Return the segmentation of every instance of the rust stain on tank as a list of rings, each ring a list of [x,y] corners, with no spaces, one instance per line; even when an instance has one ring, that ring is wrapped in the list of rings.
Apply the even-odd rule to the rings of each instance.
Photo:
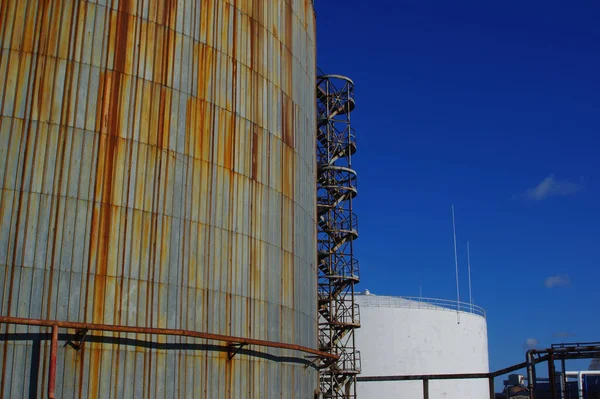
[[[96,276],[93,291],[93,304],[92,323],[104,323],[106,286],[106,279],[108,263],[108,253],[110,249],[113,218],[113,194],[115,175],[115,163],[118,140],[121,114],[119,109],[120,103],[122,76],[125,71],[125,67],[127,55],[127,39],[129,27],[129,0],[121,0],[117,14],[114,72],[110,72],[105,75],[103,99],[102,126],[101,133],[104,137],[98,148],[98,160],[103,159],[103,168],[98,167],[95,179],[100,186],[102,194],[100,198],[95,199],[100,202],[100,211],[93,214],[92,226],[98,225],[97,247],[96,258]],[[100,351],[92,350],[90,362],[90,391],[91,397],[97,397],[99,388],[98,379],[100,368],[101,355]]]
[[[204,142],[204,133],[203,124],[205,117],[205,109],[206,103],[200,100],[194,100],[194,108],[196,116],[194,123],[193,129],[195,130],[195,150],[196,158],[205,159],[203,156]]]
[[[164,87],[160,87],[159,111],[158,113],[157,140],[156,145],[160,151],[160,149],[164,148],[165,144],[169,142],[170,121],[168,117],[170,108],[171,92]]]
[[[293,33],[293,11],[291,7],[286,7],[284,12],[285,14],[285,34],[283,42],[286,47],[288,51],[292,51]],[[292,75],[287,75],[290,76]]]
[[[175,28],[176,5],[176,1],[172,0],[164,0],[163,5],[164,8],[161,13],[158,14],[162,16],[162,21],[163,25],[167,26],[172,29]]]
[[[3,36],[4,34],[6,24],[7,14],[9,2],[5,1],[1,1],[3,2],[0,2],[0,22],[2,22],[2,27],[4,28],[0,28],[0,36]]]
[[[104,107],[110,111],[103,116],[107,119],[105,125],[107,129],[102,133],[107,134],[104,145],[99,147],[99,156],[104,156],[104,169],[97,171],[102,174],[96,174],[96,180],[102,183],[102,193],[99,217],[99,235],[97,275],[106,275],[107,269],[107,258],[110,242],[110,233],[112,224],[113,198],[113,181],[115,177],[115,160],[119,134],[120,118],[121,113],[119,112],[122,75],[124,71],[127,49],[126,45],[129,23],[128,13],[129,5],[129,0],[121,0],[117,20],[116,34],[117,40],[115,48],[115,71],[108,74],[105,84]],[[103,318],[104,305],[98,305],[103,302],[104,288],[102,283],[101,287],[95,286],[94,297],[94,322],[100,322]]]
[[[258,127],[253,123],[252,141],[251,166],[252,164],[251,173],[251,180],[258,180],[257,172],[258,164],[259,161],[258,156],[260,144],[259,145],[259,140]]]
[[[282,101],[282,125],[283,133],[282,135],[284,143],[291,148],[295,148],[294,125],[294,105],[291,99],[284,95]]]
[[[159,40],[160,51],[157,52],[157,56],[160,66],[159,70],[161,72],[159,81],[160,81],[162,85],[169,86],[171,77],[173,72],[172,69],[172,64],[174,56],[173,51],[175,40],[175,31],[164,28],[159,30],[159,36],[162,40]],[[165,13],[164,18],[168,18],[168,13]]]
[[[252,18],[249,20],[250,24],[250,67],[252,71],[257,69],[258,56],[257,52],[258,48],[258,30],[259,28],[257,22]]]

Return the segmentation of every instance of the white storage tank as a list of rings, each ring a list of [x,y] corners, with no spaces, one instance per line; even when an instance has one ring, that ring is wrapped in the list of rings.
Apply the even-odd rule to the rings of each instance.
[[[356,333],[356,342],[362,356],[362,368],[361,377],[374,376],[473,373],[489,373],[487,329],[485,311],[479,307],[447,300],[413,297],[377,296],[366,291],[356,296],[356,302],[360,305],[361,327]],[[392,382],[358,382],[357,393],[361,399],[376,399],[399,398],[419,399],[423,397],[423,385],[421,381],[396,381]],[[488,379],[476,380],[433,380],[429,382],[429,397],[449,399],[481,399],[489,396]]]

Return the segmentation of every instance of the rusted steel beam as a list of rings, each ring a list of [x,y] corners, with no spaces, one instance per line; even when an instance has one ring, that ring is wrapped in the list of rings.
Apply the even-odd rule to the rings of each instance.
[[[48,384],[48,399],[56,399],[55,393],[56,379],[56,365],[58,337],[58,325],[52,325],[52,335],[51,348],[49,369]]]
[[[158,328],[87,323],[66,321],[46,320],[14,317],[0,316],[0,323],[10,324],[40,326],[43,327],[54,327],[68,329],[103,331],[127,333],[136,333],[158,335],[182,336],[200,339],[204,339],[225,342],[231,344],[253,345],[257,346],[293,350],[316,355],[322,358],[339,359],[337,355],[298,345],[271,341],[232,336],[192,331],[191,330]]]
[[[527,389],[528,387],[530,399],[535,399],[535,394],[536,372],[535,366],[536,364],[536,359],[534,359],[534,350],[530,350],[526,352],[527,373],[528,383]]]
[[[553,353],[552,352],[549,354],[548,365],[548,370],[551,399],[557,399],[556,384],[555,366]]]

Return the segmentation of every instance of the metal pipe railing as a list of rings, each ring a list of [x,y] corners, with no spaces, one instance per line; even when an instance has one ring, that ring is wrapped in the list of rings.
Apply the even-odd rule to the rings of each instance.
[[[88,323],[65,321],[32,319],[4,316],[0,316],[0,323],[5,324],[28,325],[32,326],[51,327],[57,326],[58,328],[69,329],[97,331],[119,332],[124,333],[142,333],[154,335],[160,335],[181,336],[225,342],[232,344],[251,345],[274,348],[293,350],[311,354],[321,357],[337,360],[338,356],[325,352],[299,345],[263,340],[240,337],[178,329],[158,328]]]
[[[421,380],[423,384],[423,399],[429,399],[429,384],[431,380],[445,380],[468,379],[488,379],[489,391],[490,399],[495,399],[494,384],[495,373],[465,373],[463,374],[439,374],[417,375],[378,376],[360,377],[356,378],[358,382],[408,381],[416,381]]]
[[[494,389],[494,378],[498,377],[523,368],[527,368],[528,388],[528,394],[530,399],[535,399],[536,379],[536,364],[548,361],[550,377],[550,388],[552,397],[556,398],[556,385],[554,361],[559,360],[563,361],[573,359],[581,359],[600,358],[600,345],[597,341],[592,343],[582,343],[554,345],[550,348],[537,350],[533,349],[526,352],[526,361],[509,367],[492,372],[486,373],[431,374],[415,375],[362,376],[357,377],[357,382],[412,381],[423,381],[423,397],[427,399],[429,392],[429,382],[433,380],[481,379],[488,379],[489,383],[489,391],[490,399],[494,399],[495,394]],[[579,374],[579,391],[581,396],[583,382]],[[600,373],[600,371],[592,372],[585,371],[581,373]],[[563,364],[563,371],[565,367]]]
[[[217,334],[207,333],[188,330],[115,325],[75,322],[68,321],[46,320],[25,318],[4,316],[0,316],[0,324],[29,325],[27,326],[52,327],[52,335],[48,381],[48,399],[56,399],[55,393],[56,377],[56,365],[58,342],[58,332],[59,328],[68,329],[73,329],[81,331],[100,331],[174,336],[178,336],[218,341],[225,342],[230,345],[253,345],[263,347],[276,348],[297,351],[314,355],[318,358],[325,359],[338,360],[340,357],[334,354],[299,345],[263,340]]]
[[[458,311],[486,317],[485,310],[480,306],[469,303],[436,298],[403,296],[400,297],[392,296],[365,295],[361,297],[361,303],[373,307],[390,307],[407,308],[430,309],[439,310]]]
[[[491,399],[495,399],[495,391],[494,378],[495,378],[526,367],[527,363],[520,363],[494,372],[482,373],[441,374],[411,375],[377,376],[359,376],[357,379],[358,382],[372,382],[395,381],[415,381],[422,380],[423,384],[423,399],[428,399],[429,391],[429,383],[433,380],[445,380],[468,379],[488,379],[489,393]]]

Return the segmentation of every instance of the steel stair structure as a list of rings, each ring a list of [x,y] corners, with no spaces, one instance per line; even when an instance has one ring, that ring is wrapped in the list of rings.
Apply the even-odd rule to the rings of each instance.
[[[356,398],[356,377],[360,372],[360,354],[356,349],[354,330],[360,327],[359,307],[354,302],[354,287],[359,281],[359,267],[353,253],[353,241],[358,237],[356,216],[352,211],[352,200],[357,194],[357,177],[352,165],[352,155],[357,151],[355,135],[350,123],[350,115],[355,107],[353,81],[344,76],[318,73],[316,94],[317,100],[317,217],[318,283],[319,349],[339,356],[339,361],[322,365],[320,372],[320,389],[323,398]]]

